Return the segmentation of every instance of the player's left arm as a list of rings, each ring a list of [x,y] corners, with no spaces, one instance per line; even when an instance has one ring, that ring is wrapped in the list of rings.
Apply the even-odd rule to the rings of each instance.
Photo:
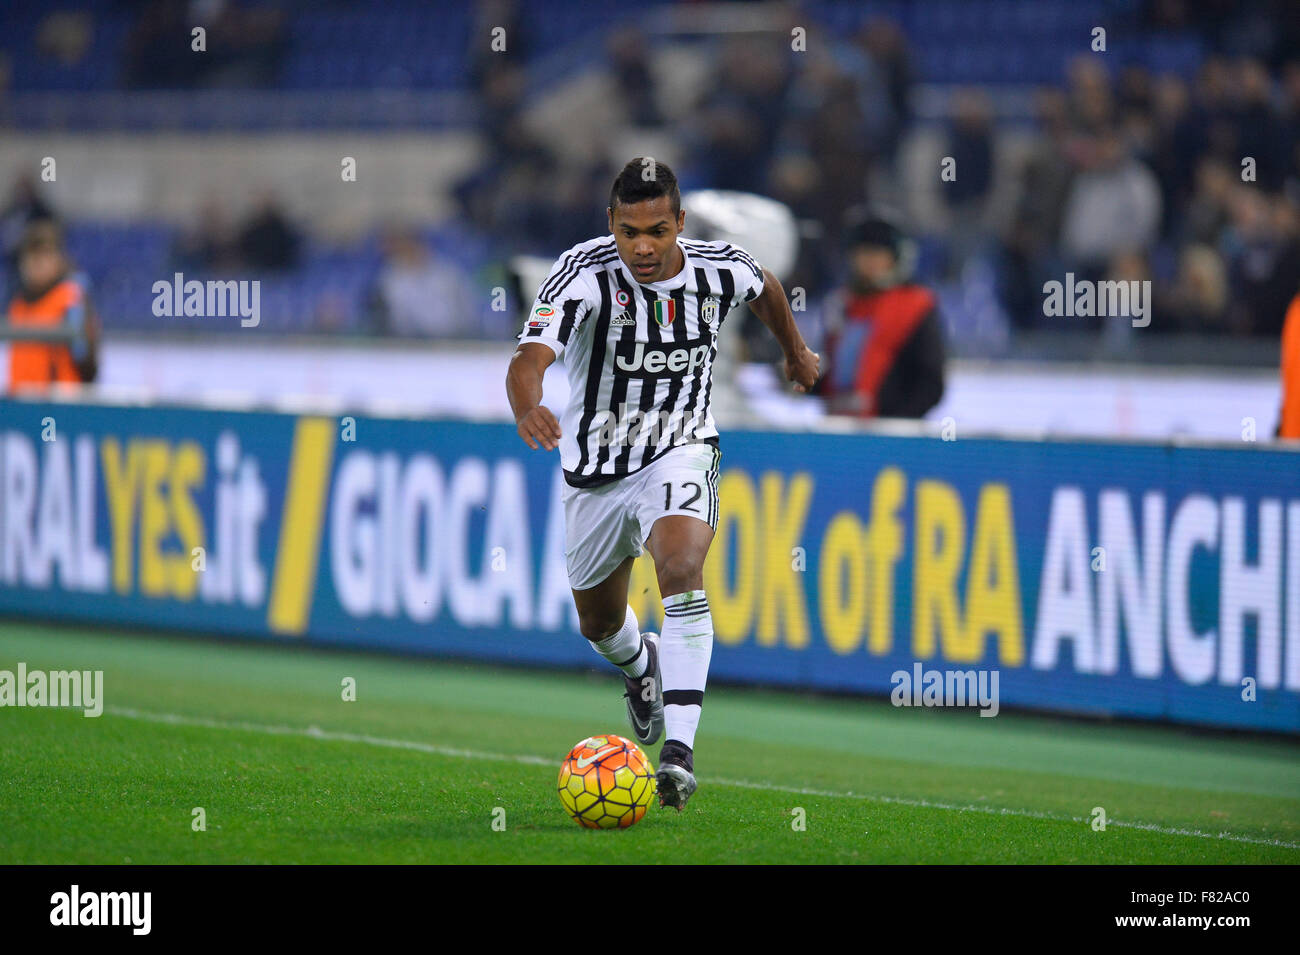
[[[820,375],[820,356],[808,347],[796,324],[783,288],[775,275],[769,269],[763,268],[764,283],[762,292],[749,303],[751,309],[774,335],[784,352],[786,377],[795,384],[795,390],[802,392],[810,391]]]

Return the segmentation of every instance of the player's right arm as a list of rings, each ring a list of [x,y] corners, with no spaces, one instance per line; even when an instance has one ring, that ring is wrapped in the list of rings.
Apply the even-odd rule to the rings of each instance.
[[[572,248],[556,262],[547,278],[542,284],[519,336],[520,344],[512,357],[507,374],[507,393],[521,438],[532,448],[556,449],[561,436],[560,425],[553,413],[540,404],[543,392],[543,379],[546,368],[562,355],[567,346],[582,325],[591,305],[590,284],[580,276],[587,244]]]
[[[561,433],[559,423],[552,412],[541,404],[544,374],[547,367],[555,361],[556,353],[547,345],[537,342],[524,342],[519,345],[510,361],[506,382],[507,395],[516,421],[517,431],[530,448],[537,449],[539,445],[547,450],[557,448]]]

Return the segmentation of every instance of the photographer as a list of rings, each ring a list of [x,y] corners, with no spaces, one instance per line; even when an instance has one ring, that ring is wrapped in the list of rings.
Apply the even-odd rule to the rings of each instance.
[[[847,287],[831,294],[824,305],[825,348],[829,368],[812,392],[826,398],[829,413],[866,417],[920,418],[940,401],[944,388],[944,347],[936,299],[929,289],[909,281],[911,255],[906,253],[905,239],[897,228],[881,218],[863,218],[851,226],[848,233],[849,278]]]

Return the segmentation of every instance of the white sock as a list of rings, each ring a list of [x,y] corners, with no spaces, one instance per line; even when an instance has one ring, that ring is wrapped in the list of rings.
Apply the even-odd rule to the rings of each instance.
[[[665,618],[659,648],[665,707],[666,738],[679,741],[692,749],[700,717],[714,637],[711,615],[704,590],[692,590],[664,598]]]
[[[590,641],[596,652],[619,668],[628,677],[636,678],[644,674],[648,664],[648,652],[641,637],[637,620],[632,608],[628,606],[623,627],[614,634],[600,641]]]

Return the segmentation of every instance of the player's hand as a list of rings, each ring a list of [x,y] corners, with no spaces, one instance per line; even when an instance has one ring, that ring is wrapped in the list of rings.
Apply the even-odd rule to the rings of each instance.
[[[559,424],[552,411],[543,406],[539,405],[517,419],[517,428],[519,435],[534,451],[539,445],[547,450],[555,450],[562,435]]]
[[[787,379],[793,382],[796,391],[805,393],[810,391],[820,376],[820,355],[808,348],[806,344],[801,346],[801,350],[792,356],[787,355],[785,361],[785,372]]]

